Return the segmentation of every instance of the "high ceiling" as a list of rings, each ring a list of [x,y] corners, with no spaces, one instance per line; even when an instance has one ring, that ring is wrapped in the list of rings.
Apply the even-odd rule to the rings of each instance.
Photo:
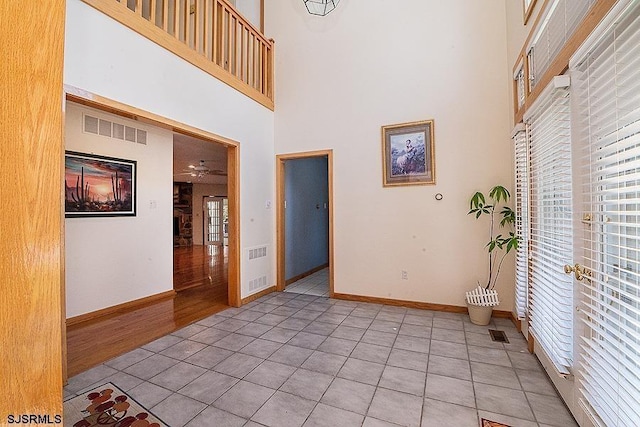
[[[175,133],[173,139],[173,173],[175,182],[187,182],[211,184],[227,184],[227,177],[218,175],[210,174],[202,176],[191,176],[192,169],[188,166],[198,166],[200,161],[204,161],[204,165],[213,171],[218,170],[227,173],[227,148],[223,145],[201,140],[188,136]]]

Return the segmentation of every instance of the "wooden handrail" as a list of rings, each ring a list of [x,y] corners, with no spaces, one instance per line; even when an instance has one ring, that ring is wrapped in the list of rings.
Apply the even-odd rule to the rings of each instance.
[[[253,25],[237,12],[227,0],[83,0],[83,1],[226,83],[265,106],[273,111],[273,67],[274,41],[268,39]]]

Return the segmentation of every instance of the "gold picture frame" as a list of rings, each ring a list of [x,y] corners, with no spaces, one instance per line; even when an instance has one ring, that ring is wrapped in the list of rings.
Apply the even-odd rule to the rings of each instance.
[[[434,120],[429,120],[382,126],[383,187],[415,185],[435,185],[435,179]]]

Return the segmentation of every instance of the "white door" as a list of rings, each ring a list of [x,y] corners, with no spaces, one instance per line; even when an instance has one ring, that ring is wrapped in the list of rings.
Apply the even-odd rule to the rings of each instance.
[[[619,15],[612,26],[591,46],[584,58],[576,58],[571,68],[576,90],[581,168],[578,175],[582,185],[580,189],[582,193],[580,259],[575,260],[583,266],[577,286],[582,300],[578,306],[581,331],[580,352],[578,359],[578,380],[581,403],[600,424],[615,427],[640,426],[640,302],[640,4],[635,3]]]
[[[573,367],[573,279],[564,273],[564,265],[573,265],[573,195],[569,95],[566,78],[557,78],[544,90],[535,106],[530,110],[525,118],[528,128],[529,150],[529,226],[528,242],[529,246],[529,268],[528,274],[530,290],[529,303],[529,332],[535,337],[537,355],[545,354],[556,372],[564,377],[570,375]]]
[[[225,202],[227,199],[219,197],[205,197],[203,205],[204,211],[204,245],[216,245],[220,246],[224,244],[225,230],[225,223],[224,212]]]

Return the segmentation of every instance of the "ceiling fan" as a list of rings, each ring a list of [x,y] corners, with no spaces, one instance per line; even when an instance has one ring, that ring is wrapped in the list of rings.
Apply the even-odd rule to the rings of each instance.
[[[179,175],[189,175],[193,177],[201,178],[208,175],[227,176],[227,173],[222,170],[216,169],[212,169],[205,165],[206,160],[200,160],[196,166],[192,164],[187,167],[190,169],[183,170],[185,171]]]

